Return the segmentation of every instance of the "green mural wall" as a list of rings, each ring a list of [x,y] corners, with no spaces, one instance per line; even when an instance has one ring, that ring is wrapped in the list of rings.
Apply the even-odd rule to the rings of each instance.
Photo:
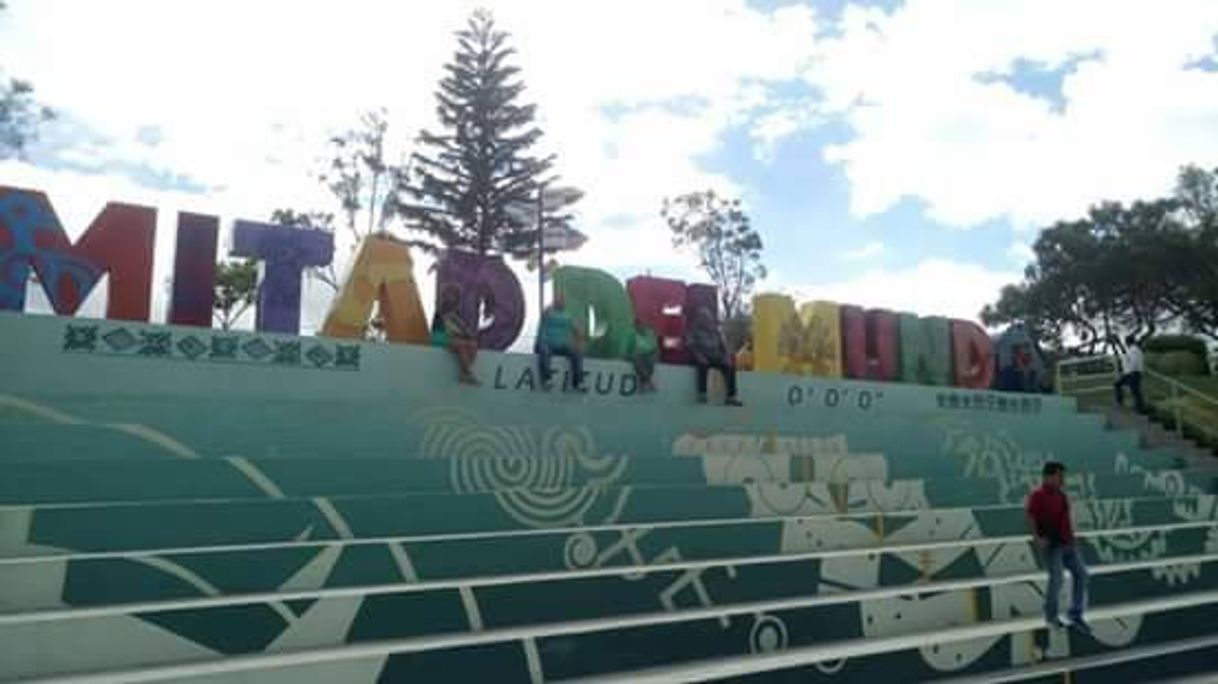
[[[0,667],[0,679],[204,662],[210,671],[164,670],[179,681],[241,681],[262,655],[337,650],[307,664],[282,661],[275,675],[295,681],[375,682],[434,677],[533,682],[779,652],[997,624],[992,634],[944,638],[932,647],[888,649],[768,675],[767,681],[851,681],[993,672],[1050,658],[1097,654],[1185,639],[1218,617],[1218,472],[1171,450],[1142,450],[1134,434],[1113,432],[1060,397],[743,373],[743,409],[695,405],[692,369],[662,365],[656,394],[640,394],[626,362],[590,361],[587,394],[539,390],[530,356],[484,353],[477,362],[480,389],[457,385],[454,361],[440,349],[0,313]],[[1093,569],[1094,634],[1037,631],[1044,573],[1024,534],[1022,500],[1048,457],[1066,461],[1083,554]],[[1129,601],[1173,600],[1183,594],[1195,599],[1172,610],[1138,613]],[[1113,682],[1140,672],[1131,665],[1107,672]],[[571,627],[572,621],[608,619],[602,627]]]

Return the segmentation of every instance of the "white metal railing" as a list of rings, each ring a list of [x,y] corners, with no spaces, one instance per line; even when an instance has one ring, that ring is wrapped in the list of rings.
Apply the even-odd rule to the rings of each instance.
[[[1112,386],[1119,376],[1119,366],[1115,357],[1108,355],[1097,355],[1059,360],[1055,368],[1055,386],[1058,394],[1088,394],[1113,391]],[[1067,378],[1083,383],[1082,387],[1071,386],[1069,393],[1065,390]]]
[[[1113,391],[1113,385],[1120,376],[1120,365],[1118,359],[1111,355],[1098,355],[1094,356],[1058,360],[1055,371],[1055,386],[1059,394],[1079,395]],[[1167,385],[1170,398],[1169,402],[1177,435],[1183,437],[1182,398],[1186,396],[1204,403],[1213,408],[1218,410],[1218,398],[1206,394],[1171,377],[1148,368],[1143,371],[1146,377]],[[1066,387],[1068,378],[1072,383],[1068,391]],[[1073,382],[1079,382],[1082,386],[1074,386]]]

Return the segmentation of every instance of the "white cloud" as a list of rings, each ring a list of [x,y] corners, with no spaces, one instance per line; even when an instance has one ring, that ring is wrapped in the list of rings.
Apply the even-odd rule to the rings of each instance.
[[[1218,159],[1218,74],[1186,69],[1187,64],[1215,50],[1218,4],[1208,0],[1183,0],[1164,6],[1148,3],[1086,0],[1064,3],[1053,0],[910,0],[892,13],[854,7],[846,9],[840,35],[822,44],[821,59],[806,77],[823,92],[825,111],[841,116],[855,133],[849,141],[826,149],[825,158],[841,165],[852,185],[852,212],[859,217],[881,213],[907,196],[925,199],[929,216],[949,224],[968,226],[1003,216],[1028,227],[1081,214],[1092,201],[1150,196],[1168,190],[1179,165]],[[1056,111],[1049,100],[1021,93],[1002,82],[979,82],[978,73],[1009,73],[1018,58],[1056,68],[1075,56],[1094,53],[1101,57],[1080,64],[1063,82],[1064,111]]]
[[[990,270],[978,265],[943,259],[927,259],[910,268],[894,270],[870,270],[858,276],[831,283],[793,285],[783,288],[799,301],[823,300],[874,308],[913,312],[923,316],[935,315],[974,320],[985,305],[996,301],[1002,286],[1017,280],[1019,273]]]
[[[753,154],[759,161],[770,162],[774,159],[778,145],[791,135],[823,123],[824,119],[813,105],[796,101],[782,103],[757,117],[749,132],[750,136],[754,143]]]
[[[816,26],[812,11],[798,6],[762,12],[742,0],[625,0],[613,3],[519,0],[406,3],[383,0],[353,0],[342,5],[275,0],[253,3],[231,0],[188,5],[150,0],[113,0],[103,4],[64,0],[16,0],[0,21],[0,64],[35,83],[41,98],[78,126],[48,130],[48,138],[71,138],[77,146],[61,151],[60,160],[107,173],[42,170],[14,162],[3,166],[4,182],[42,187],[83,226],[105,199],[145,201],[161,208],[163,225],[179,206],[232,218],[265,218],[275,207],[321,208],[326,199],[313,177],[328,134],[353,124],[361,109],[387,107],[396,146],[405,154],[415,133],[434,119],[434,87],[456,45],[453,35],[474,7],[487,4],[512,38],[527,87],[525,98],[536,103],[546,135],[541,152],[557,151],[563,181],[586,190],[578,226],[591,236],[588,249],[568,259],[611,268],[685,272],[691,267],[688,255],[674,253],[658,211],[664,196],[707,187],[738,195],[744,191],[725,176],[706,172],[699,160],[717,149],[724,131],[768,109],[773,84],[797,78],[811,61]],[[150,191],[116,172],[121,166],[186,177],[206,190],[197,194]],[[306,327],[320,320],[326,296],[306,292]],[[172,255],[172,229],[161,230],[157,269],[167,271]],[[350,247],[339,243],[340,269]]]
[[[1015,240],[1008,246],[1007,255],[1013,263],[1022,266],[1027,264],[1035,260],[1035,253],[1031,245],[1024,241],[1019,240]]]
[[[871,259],[878,256],[884,252],[885,248],[884,244],[879,241],[871,241],[856,249],[846,251],[838,255],[839,260],[846,261],[863,261]]]

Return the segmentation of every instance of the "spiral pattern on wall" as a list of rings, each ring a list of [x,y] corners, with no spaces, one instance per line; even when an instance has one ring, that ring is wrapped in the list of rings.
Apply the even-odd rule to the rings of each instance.
[[[457,493],[493,493],[503,510],[519,522],[529,527],[551,527],[610,521],[624,502],[620,499],[604,520],[588,521],[587,515],[610,484],[620,480],[628,461],[620,456],[598,454],[594,438],[586,428],[491,426],[482,423],[472,413],[450,409],[432,409],[420,413],[415,419],[425,425],[420,448],[424,456],[447,459],[450,463],[450,482]],[[623,499],[629,490],[623,489],[618,497]]]

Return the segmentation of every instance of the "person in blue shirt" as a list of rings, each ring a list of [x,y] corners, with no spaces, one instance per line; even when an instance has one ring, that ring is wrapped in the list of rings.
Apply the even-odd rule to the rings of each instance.
[[[583,384],[582,357],[582,337],[577,325],[565,310],[565,302],[562,294],[556,293],[550,306],[543,311],[540,320],[534,348],[537,357],[542,389],[551,389],[553,371],[551,365],[551,357],[556,355],[566,357],[569,363],[572,388],[577,392],[587,391]]]

